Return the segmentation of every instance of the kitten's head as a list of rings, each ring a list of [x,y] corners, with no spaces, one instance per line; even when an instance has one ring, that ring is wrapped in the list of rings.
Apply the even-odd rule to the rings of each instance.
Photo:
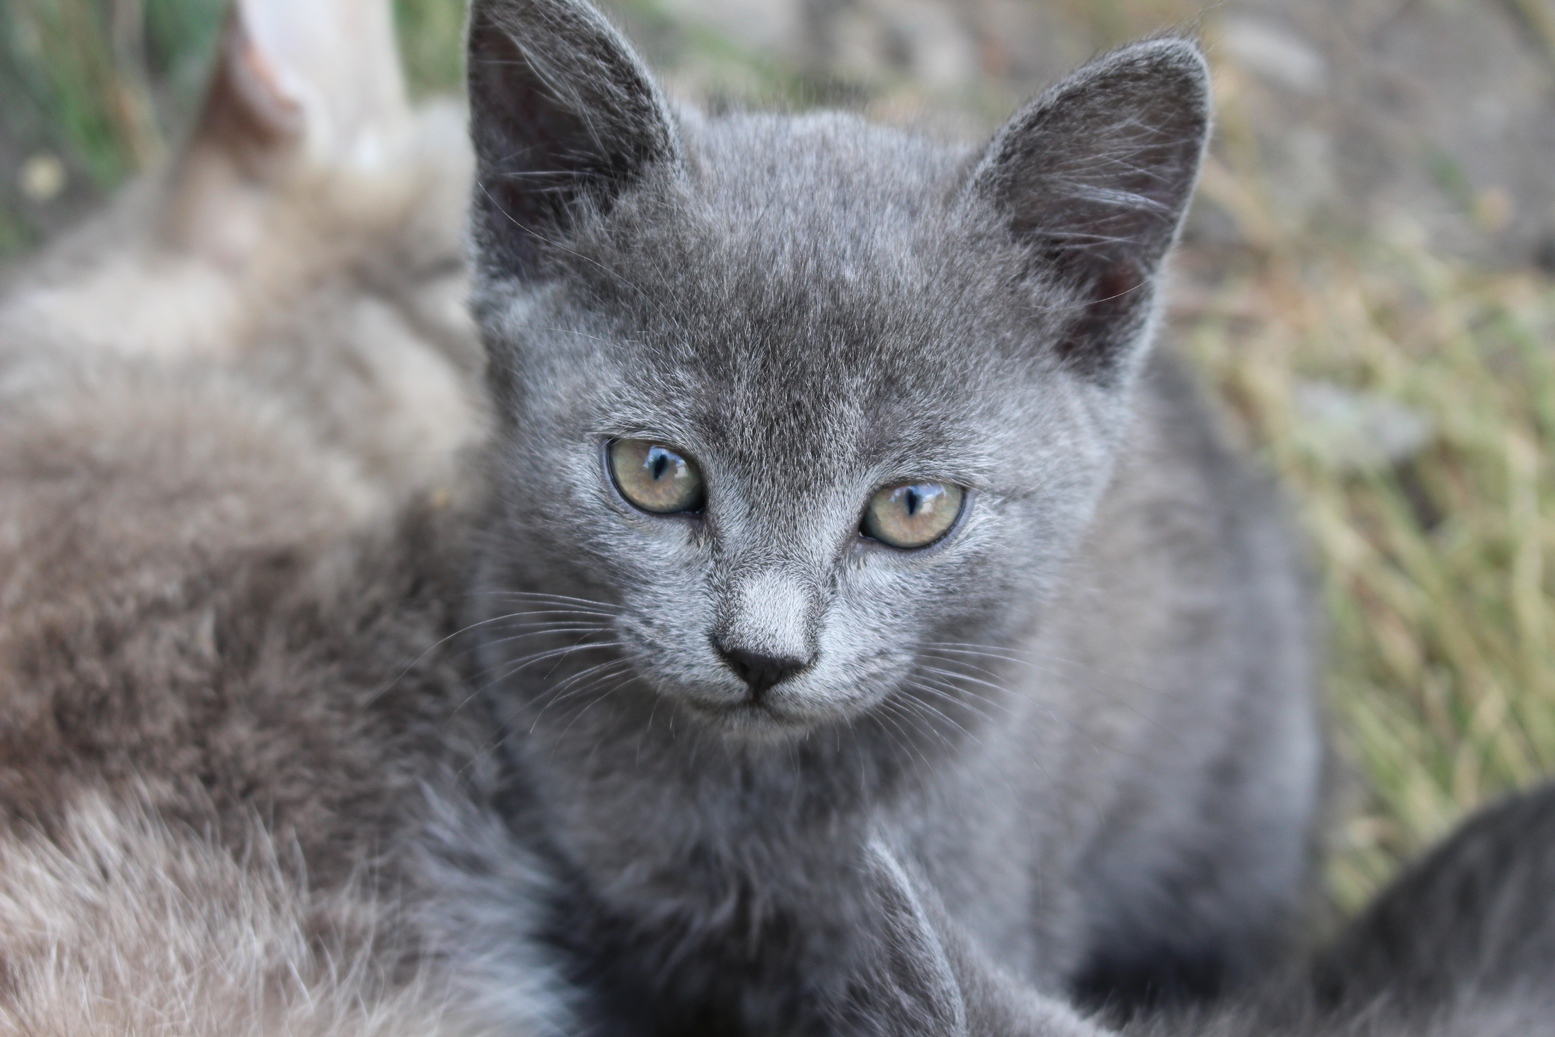
[[[479,175],[473,218],[479,253],[477,303],[505,428],[497,457],[500,510],[490,572],[502,589],[571,595],[605,603],[605,631],[640,684],[733,731],[797,730],[854,716],[904,694],[929,707],[956,690],[943,674],[974,645],[997,644],[1025,627],[1093,509],[1128,421],[1128,392],[1151,336],[1159,269],[1186,207],[1208,130],[1207,73],[1195,47],[1175,38],[1137,45],[1096,61],[1022,110],[981,150],[947,148],[843,115],[705,117],[670,107],[641,63],[596,12],[571,0],[478,0],[472,8],[469,71]]]

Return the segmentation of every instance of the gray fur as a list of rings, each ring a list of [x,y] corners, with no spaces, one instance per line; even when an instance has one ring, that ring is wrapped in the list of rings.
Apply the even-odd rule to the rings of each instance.
[[[1555,858],[1555,785],[1546,784],[1481,810],[1391,884],[1366,911],[1305,966],[1274,973],[1259,987],[1210,1004],[1137,1015],[1120,1030],[1123,1037],[1536,1037],[1555,1034]],[[959,983],[958,1017],[969,1021],[965,1029],[927,1025],[896,1032],[974,1033],[995,1037],[1031,1033],[1031,995],[956,938],[924,881],[877,846],[873,882],[920,906],[918,911],[889,914],[882,933],[897,956],[915,964],[897,967],[897,975],[933,974],[948,959]],[[878,987],[889,991],[901,986],[884,980]]]
[[[999,962],[1019,1033],[1087,1033],[1059,998],[1077,990],[1093,1000],[1215,989],[1279,951],[1308,884],[1308,848],[1323,756],[1312,694],[1309,600],[1274,491],[1222,443],[1172,359],[1152,350],[1160,265],[1178,229],[1208,129],[1207,71],[1192,43],[1159,39],[1101,58],[1026,107],[983,149],[946,147],[842,114],[706,116],[667,105],[640,62],[597,14],[570,0],[480,0],[472,9],[470,71],[479,276],[475,297],[499,412],[481,582],[484,686],[510,737],[512,826],[562,877],[551,940],[592,991],[611,1032],[811,1031],[955,1033],[977,1010],[935,994],[946,965],[964,992],[988,981],[978,962]],[[627,505],[605,475],[601,453],[612,436],[658,439],[696,459],[708,483],[701,516],[650,516]],[[910,555],[858,537],[859,514],[874,489],[902,478],[939,479],[971,489],[960,527],[941,544]],[[804,665],[757,700],[715,652],[715,643]],[[902,919],[931,918],[946,959],[904,973],[890,966]],[[911,911],[877,865],[880,846],[921,886]]]
[[[1454,1032],[1442,1020],[1455,1020],[1460,1033],[1555,1034],[1555,785],[1547,785],[1508,797],[1473,816],[1432,852],[1406,870],[1317,962],[1314,985],[1320,1002],[1334,1011],[1355,1011],[1355,1006],[1384,1002],[1416,1032]],[[1481,1028],[1465,1028],[1464,1019],[1483,1020]]]
[[[1136,1020],[1123,1030],[1127,1037],[1546,1037],[1555,1031],[1555,788],[1548,784],[1487,807],[1462,825],[1439,846],[1409,868],[1305,970],[1275,979],[1264,989],[1211,1008]]]

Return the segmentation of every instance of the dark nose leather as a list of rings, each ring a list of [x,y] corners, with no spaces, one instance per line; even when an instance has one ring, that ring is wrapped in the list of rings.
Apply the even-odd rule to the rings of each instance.
[[[726,648],[720,645],[717,650],[731,670],[748,684],[753,695],[758,696],[775,685],[803,669],[808,665],[807,661],[795,658],[764,655],[734,648]]]

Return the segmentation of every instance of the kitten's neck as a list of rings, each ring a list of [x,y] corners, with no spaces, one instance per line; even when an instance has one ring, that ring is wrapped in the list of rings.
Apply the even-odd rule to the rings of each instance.
[[[493,690],[500,714],[511,717],[509,739],[550,837],[571,863],[610,885],[628,877],[690,889],[720,884],[717,876],[756,870],[748,877],[770,891],[780,888],[794,868],[823,867],[822,858],[853,858],[870,834],[911,806],[935,764],[954,744],[941,732],[907,726],[874,716],[779,739],[741,738],[718,730],[635,681],[569,706],[546,706],[550,678],[510,679]],[[687,879],[687,868],[707,869],[706,884]]]
[[[645,989],[668,1014],[712,1011],[736,1032],[745,1026],[752,996],[773,1001],[754,1013],[759,1018],[800,1020],[799,992],[855,955],[854,945],[872,931],[860,887],[869,839],[909,812],[926,765],[913,749],[884,737],[873,720],[778,742],[733,741],[639,686],[617,690],[591,710],[545,710],[532,704],[512,733],[512,757],[528,814],[514,828],[539,842],[542,854],[557,862],[566,887],[556,900],[553,939],[586,970],[613,965],[629,986],[659,976]],[[495,699],[510,704],[535,692],[509,683]]]

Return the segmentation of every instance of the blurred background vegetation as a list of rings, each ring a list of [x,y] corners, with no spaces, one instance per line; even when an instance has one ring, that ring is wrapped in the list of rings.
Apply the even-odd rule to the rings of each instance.
[[[1555,285],[1555,7],[1546,0],[1221,0],[1206,12],[1191,0],[616,0],[609,8],[677,92],[713,104],[845,105],[939,133],[984,133],[1043,83],[1104,45],[1183,24],[1204,35],[1217,71],[1218,138],[1173,276],[1171,332],[1225,399],[1235,433],[1283,474],[1309,535],[1329,617],[1328,696],[1347,776],[1331,886],[1340,905],[1354,906],[1406,857],[1487,796],[1555,769]],[[15,260],[171,150],[193,116],[222,14],[223,0],[0,0],[0,260]],[[395,0],[408,76],[418,94],[458,89],[462,0]]]

